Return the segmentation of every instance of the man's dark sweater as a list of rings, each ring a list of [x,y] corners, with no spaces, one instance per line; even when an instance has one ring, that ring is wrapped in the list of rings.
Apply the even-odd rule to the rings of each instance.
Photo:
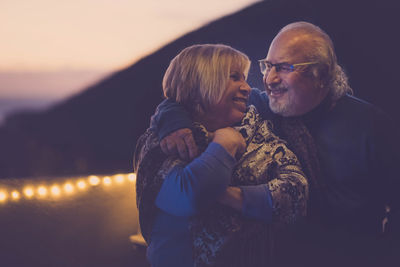
[[[383,248],[377,247],[380,241],[390,235],[391,244],[394,235],[400,226],[398,218],[398,210],[400,206],[400,195],[397,191],[400,183],[397,167],[400,162],[399,136],[397,128],[387,116],[371,104],[349,95],[345,95],[336,102],[333,106],[325,101],[312,111],[300,117],[310,133],[315,143],[320,167],[324,190],[320,192],[313,192],[319,196],[310,198],[310,216],[308,222],[304,225],[296,227],[293,231],[297,236],[287,235],[288,238],[295,238],[298,242],[290,242],[296,246],[304,246],[304,250],[296,250],[299,258],[291,257],[288,264],[296,262],[299,266],[329,260],[323,264],[332,266],[357,259],[354,263],[363,263],[359,260],[361,254]],[[189,114],[179,105],[167,100],[160,105],[157,113],[153,119],[161,138],[180,128],[190,128],[191,122]],[[257,89],[252,89],[248,103],[255,106],[263,118],[274,121],[277,115],[273,114],[269,108],[267,94]],[[383,223],[386,205],[390,207],[392,214],[387,224]],[[335,257],[332,261],[323,257]],[[288,246],[284,251],[293,251]],[[363,259],[367,259],[369,255],[362,255]],[[385,226],[387,233],[382,234]],[[385,247],[387,251],[393,247]],[[312,262],[311,257],[317,260]],[[372,265],[371,261],[365,260]]]

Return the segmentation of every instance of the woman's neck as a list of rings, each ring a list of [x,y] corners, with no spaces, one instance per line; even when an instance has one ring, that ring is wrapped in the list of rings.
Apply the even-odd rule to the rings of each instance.
[[[213,132],[221,128],[227,127],[230,125],[224,125],[226,124],[216,119],[217,118],[216,115],[207,115],[209,116],[203,115],[204,116],[199,115],[198,116],[194,116],[194,121],[201,123],[209,132]]]

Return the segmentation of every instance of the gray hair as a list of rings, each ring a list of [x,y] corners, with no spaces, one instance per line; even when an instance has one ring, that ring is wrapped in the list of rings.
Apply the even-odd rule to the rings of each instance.
[[[246,78],[250,67],[250,60],[245,54],[229,46],[220,44],[202,44],[188,47],[182,50],[171,62],[165,73],[162,84],[163,88],[164,96],[184,105],[189,110],[193,113],[198,114],[204,113],[209,107],[216,104],[220,101],[229,81],[231,66],[236,66],[243,72]]]
[[[305,55],[309,61],[315,61],[319,63],[310,67],[312,75],[320,82],[319,86],[328,88],[331,101],[334,102],[344,95],[347,94],[353,94],[353,90],[349,85],[347,76],[341,67],[337,62],[337,59],[332,40],[322,29],[315,25],[304,21],[300,21],[289,24],[281,29],[278,34],[288,31],[294,31],[313,36],[312,45]]]

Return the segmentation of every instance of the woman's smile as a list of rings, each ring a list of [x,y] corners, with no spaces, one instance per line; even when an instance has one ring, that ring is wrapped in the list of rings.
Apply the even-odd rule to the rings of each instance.
[[[233,97],[233,101],[235,105],[239,108],[240,111],[244,112],[246,111],[247,103],[248,99],[244,97]]]

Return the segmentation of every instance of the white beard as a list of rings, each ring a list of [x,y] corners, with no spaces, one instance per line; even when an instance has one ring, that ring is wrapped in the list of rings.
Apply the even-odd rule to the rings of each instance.
[[[285,117],[286,116],[290,116],[291,111],[292,111],[290,107],[290,101],[286,101],[282,102],[269,98],[269,106],[272,112],[274,113]]]

